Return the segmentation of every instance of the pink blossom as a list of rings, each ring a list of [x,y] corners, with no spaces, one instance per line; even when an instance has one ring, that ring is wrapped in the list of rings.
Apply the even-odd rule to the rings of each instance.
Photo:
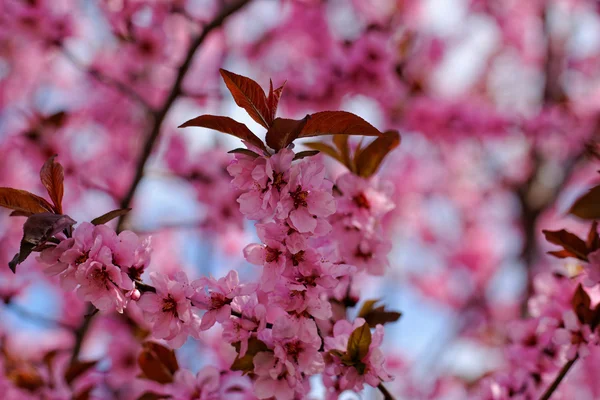
[[[384,355],[380,348],[383,338],[384,333],[382,325],[377,325],[373,333],[369,351],[361,361],[365,366],[364,371],[360,372],[353,366],[347,366],[338,361],[334,364],[329,365],[326,369],[325,374],[339,377],[339,387],[343,390],[347,389],[357,391],[362,390],[364,383],[368,384],[375,387],[380,383],[392,380],[384,367],[385,359]],[[338,350],[344,352],[347,350],[348,339],[354,330],[365,323],[364,319],[358,317],[352,324],[346,320],[340,320],[334,325],[333,332],[333,337],[325,337],[325,350]],[[337,356],[332,356],[337,360]]]
[[[208,366],[202,369],[195,375],[190,371],[186,369],[180,369],[175,373],[172,394],[176,398],[192,398],[200,400],[217,400],[221,398],[219,395],[220,379],[220,372],[216,367]]]
[[[581,357],[585,357],[590,354],[589,345],[597,345],[599,341],[598,335],[592,331],[589,325],[581,323],[573,310],[568,310],[563,313],[563,318],[564,328],[557,328],[554,334],[554,340],[557,344],[565,346],[566,354],[567,359],[572,360],[578,355]]]
[[[200,326],[200,330],[206,330],[213,326],[216,322],[222,323],[230,317],[231,313],[231,304],[235,297],[250,294],[256,289],[256,285],[240,285],[237,271],[231,270],[225,277],[218,280],[211,278],[201,278],[193,282],[192,285],[195,289],[192,299],[195,307],[207,310],[202,318],[202,322]]]
[[[167,340],[172,347],[181,347],[189,335],[197,336],[200,323],[199,318],[193,313],[190,298],[194,293],[194,289],[188,282],[186,275],[182,272],[177,273],[173,280],[157,272],[151,272],[150,276],[157,293],[147,292],[143,294],[137,304],[145,313],[146,320],[152,327],[154,337]]]
[[[335,201],[331,193],[332,185],[330,181],[325,180],[325,170],[323,165],[311,159],[303,162],[292,168],[288,184],[282,191],[281,200],[277,206],[276,216],[279,220],[289,218],[290,225],[302,233],[312,233],[323,235],[330,230],[329,224],[324,218],[329,216],[335,212]]]

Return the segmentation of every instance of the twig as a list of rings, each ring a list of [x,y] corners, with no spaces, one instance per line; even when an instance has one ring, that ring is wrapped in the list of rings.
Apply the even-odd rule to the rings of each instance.
[[[559,373],[552,383],[540,398],[540,400],[548,400],[556,390],[561,382],[578,358],[578,354],[575,357],[567,362],[560,371]]]
[[[91,324],[94,315],[96,315],[98,311],[90,302],[87,308],[86,315],[84,316],[83,323],[76,329],[75,334],[75,342],[70,360],[70,364],[72,364],[77,360],[87,332]]]
[[[211,22],[206,25],[200,35],[194,40],[189,49],[183,62],[178,70],[177,76],[170,92],[166,100],[161,109],[152,113],[154,119],[154,123],[145,143],[140,156],[136,164],[136,169],[135,176],[131,184],[127,193],[121,201],[121,208],[129,208],[131,202],[144,173],[144,167],[160,134],[162,124],[168,112],[176,100],[182,92],[182,87],[183,81],[190,67],[196,51],[210,33],[215,29],[222,25],[227,18],[251,1],[249,0],[238,0],[222,10]],[[84,339],[92,318],[95,313],[92,308],[88,308],[89,312],[82,324],[76,331],[76,340],[72,355],[71,362],[75,361],[78,357]],[[125,220],[125,215],[118,218],[117,232],[122,231]],[[145,103],[135,92],[131,92],[127,90],[128,93]],[[94,74],[95,71],[89,71],[95,79],[103,79],[98,75]],[[125,89],[117,82],[112,84],[120,90]],[[147,107],[150,111],[153,108]]]
[[[149,112],[153,112],[153,108],[149,103],[130,87],[123,83],[103,74],[99,71],[85,66],[70,52],[63,46],[61,46],[62,51],[66,58],[77,68],[90,76],[97,81],[105,85],[113,88],[140,104]]]
[[[383,395],[385,400],[395,400],[395,399],[388,390],[382,383],[379,383],[379,384],[377,387],[379,390]]]
[[[200,35],[192,42],[184,60],[179,69],[175,81],[169,94],[163,106],[154,115],[154,123],[145,143],[141,154],[137,162],[135,175],[127,193],[121,201],[120,208],[129,208],[138,186],[144,174],[144,167],[152,151],[161,131],[162,124],[168,112],[176,100],[182,93],[182,87],[183,81],[192,63],[192,61],[197,50],[211,32],[222,25],[227,18],[250,2],[250,0],[237,0],[226,7],[209,23],[204,27]],[[125,216],[121,216],[118,221],[117,230],[121,230],[125,221]]]

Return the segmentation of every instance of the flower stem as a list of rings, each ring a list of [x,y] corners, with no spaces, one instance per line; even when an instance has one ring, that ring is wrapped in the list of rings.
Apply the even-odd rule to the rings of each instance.
[[[559,373],[552,383],[540,398],[540,400],[548,400],[556,390],[561,382],[578,358],[578,354],[575,357],[567,362],[560,371]]]

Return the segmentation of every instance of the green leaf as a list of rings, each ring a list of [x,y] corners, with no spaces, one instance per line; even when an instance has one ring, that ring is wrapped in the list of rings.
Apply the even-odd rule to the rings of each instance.
[[[348,341],[347,350],[347,354],[349,359],[356,362],[361,361],[368,353],[372,338],[370,328],[367,322],[363,325],[355,329],[350,336]]]
[[[599,185],[592,188],[585,194],[576,200],[570,209],[569,213],[583,219],[600,219],[600,185]]]

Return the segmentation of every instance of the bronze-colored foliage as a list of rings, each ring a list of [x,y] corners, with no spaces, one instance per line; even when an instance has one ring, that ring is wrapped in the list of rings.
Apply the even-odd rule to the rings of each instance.
[[[126,214],[130,211],[131,211],[131,208],[127,208],[125,209],[117,209],[109,212],[92,220],[91,223],[94,225],[100,225],[109,222],[114,219]]]
[[[40,174],[40,178],[42,183],[45,187],[54,205],[55,213],[62,214],[62,201],[64,193],[64,170],[61,164],[55,162],[54,160],[56,156],[53,156],[48,159],[41,169]]]
[[[152,380],[163,384],[172,382],[174,374],[179,368],[175,354],[173,350],[154,342],[144,342],[142,350],[138,358],[138,363],[142,371],[141,378]]]
[[[569,213],[574,215],[580,218],[587,219],[600,219],[600,185],[599,185],[592,188],[586,193],[575,201],[575,202],[570,209]]]
[[[365,301],[359,312],[358,317],[360,318],[364,318],[367,323],[371,326],[375,326],[378,324],[384,324],[397,321],[402,315],[400,312],[390,311],[386,311],[384,305],[382,305],[375,307],[379,300],[380,299],[374,299]]]
[[[248,342],[248,349],[244,356],[242,357],[239,356],[241,346],[240,342],[234,343],[238,355],[231,366],[230,369],[234,371],[240,371],[244,374],[250,373],[254,371],[254,367],[253,360],[255,355],[260,352],[265,351],[270,351],[266,344],[260,340],[254,337],[251,337]]]

